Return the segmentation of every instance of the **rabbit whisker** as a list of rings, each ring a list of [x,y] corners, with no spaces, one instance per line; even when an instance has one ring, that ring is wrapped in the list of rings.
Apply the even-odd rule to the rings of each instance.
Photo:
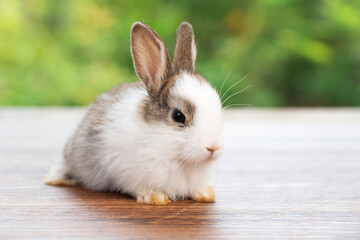
[[[221,109],[224,110],[234,106],[251,106],[251,104],[230,104]]]
[[[241,79],[230,86],[224,93],[220,98],[222,100],[228,91],[230,90],[235,86],[246,78],[252,73],[250,71],[248,74]]]
[[[228,100],[232,97],[244,91],[253,86],[254,85],[249,85],[251,86],[246,87],[243,89],[232,94],[223,101],[223,104],[225,104],[227,100]]]
[[[221,95],[222,90],[224,86],[224,85],[232,71],[238,60],[238,53],[236,57],[236,58],[231,68],[230,69],[230,70],[226,76],[226,77],[221,86],[220,90],[218,94]]]

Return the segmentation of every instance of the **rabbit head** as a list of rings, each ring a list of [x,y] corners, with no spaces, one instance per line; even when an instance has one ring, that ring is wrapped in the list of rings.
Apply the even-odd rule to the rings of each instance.
[[[192,26],[184,21],[178,28],[174,59],[172,63],[169,53],[163,41],[157,33],[144,23],[136,22],[131,29],[131,51],[135,70],[140,80],[145,84],[148,95],[145,99],[140,110],[141,117],[153,130],[157,140],[163,143],[163,148],[170,149],[173,154],[182,161],[189,162],[204,162],[216,159],[222,151],[224,143],[223,138],[222,115],[222,106],[221,101],[216,91],[203,76],[195,72],[196,48]]]

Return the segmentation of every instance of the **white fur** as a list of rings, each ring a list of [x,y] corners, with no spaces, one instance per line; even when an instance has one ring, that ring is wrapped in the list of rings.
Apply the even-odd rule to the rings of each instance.
[[[139,105],[147,94],[145,89],[135,89],[127,92],[125,96],[108,111],[107,117],[110,121],[104,127],[104,135],[101,143],[103,147],[99,155],[99,166],[106,169],[102,182],[99,178],[88,185],[94,189],[101,189],[109,178],[114,182],[111,190],[123,191],[135,196],[140,200],[146,199],[151,193],[164,192],[172,199],[179,199],[194,195],[206,187],[209,183],[214,164],[213,160],[207,160],[209,156],[206,146],[213,144],[222,145],[221,105],[218,95],[207,83],[194,79],[189,75],[184,74],[170,94],[184,97],[196,105],[196,111],[194,125],[190,128],[180,132],[169,126],[159,123],[150,125],[144,122],[139,113]],[[211,157],[216,158],[219,154]]]
[[[150,202],[151,194],[161,195],[164,201],[166,195],[173,200],[202,195],[210,197],[206,192],[213,169],[215,160],[219,157],[223,147],[221,106],[221,102],[218,95],[209,83],[185,72],[181,72],[169,92],[171,99],[184,98],[196,108],[191,125],[180,128],[165,123],[171,118],[162,121],[146,123],[142,115],[144,99],[150,99],[144,85],[134,85],[123,89],[119,88],[118,94],[106,93],[94,104],[80,125],[73,137],[68,141],[64,153],[65,159],[60,166],[54,167],[48,182],[53,183],[66,176],[71,176],[86,187],[95,190],[104,191],[108,190],[124,192],[136,197],[138,201]],[[160,62],[156,61],[158,70],[156,74],[156,79],[164,79],[166,75],[167,53],[165,45],[155,36],[156,40],[160,45]],[[145,67],[150,64],[141,51],[148,45],[133,46],[132,50],[140,54],[143,58],[138,58],[133,61]],[[191,45],[193,62],[195,62],[196,50],[194,38]],[[132,26],[142,25],[144,31],[152,32],[141,23],[136,23]],[[218,149],[215,153],[210,153],[209,148]],[[153,84],[160,86],[161,82],[154,82]],[[138,75],[141,79],[142,74],[137,70]],[[144,68],[149,76],[148,69]],[[143,79],[145,83],[151,84]],[[139,35],[140,40],[143,35]],[[144,44],[141,40],[139,44]]]
[[[222,132],[222,105],[219,97],[217,93],[208,82],[202,81],[197,79],[192,75],[183,72],[180,78],[170,92],[176,96],[180,96],[192,102],[196,107],[196,112],[194,122],[193,136],[195,139],[203,144],[203,150],[207,147],[222,147],[223,143]]]
[[[175,96],[180,96],[187,99],[195,105],[196,109],[193,125],[181,131],[163,123],[148,124],[143,120],[138,107],[147,95],[145,88],[130,88],[108,110],[104,118],[108,121],[97,130],[102,130],[101,140],[92,146],[95,150],[91,158],[81,162],[75,158],[82,156],[80,151],[75,153],[70,173],[80,182],[88,188],[101,191],[108,190],[125,192],[136,197],[140,201],[147,201],[151,193],[164,193],[174,200],[194,196],[205,189],[209,184],[214,165],[214,161],[219,155],[221,150],[212,155],[205,149],[208,145],[215,144],[222,147],[221,104],[216,92],[208,83],[200,81],[187,74],[183,74],[170,93]],[[86,139],[82,139],[84,146],[86,146]]]

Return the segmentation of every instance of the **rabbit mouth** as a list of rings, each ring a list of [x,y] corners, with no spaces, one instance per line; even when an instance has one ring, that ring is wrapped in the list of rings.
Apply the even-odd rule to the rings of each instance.
[[[212,152],[210,153],[209,154],[209,155],[206,160],[207,160],[211,161],[217,159],[214,157],[214,153]]]
[[[214,152],[210,153],[209,154],[203,161],[208,162],[212,162],[217,160],[218,158],[218,154],[216,153],[212,153]]]
[[[206,161],[215,161],[221,156],[222,152],[222,148],[218,148],[220,149],[218,151],[210,152],[208,154],[208,158],[207,156]]]

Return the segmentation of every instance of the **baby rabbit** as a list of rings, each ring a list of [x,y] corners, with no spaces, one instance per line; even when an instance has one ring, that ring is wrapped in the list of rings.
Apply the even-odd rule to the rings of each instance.
[[[45,179],[45,183],[51,185],[68,185],[79,183],[90,190],[123,192],[136,198],[138,202],[159,205],[164,205],[174,201],[187,198],[203,202],[215,202],[215,194],[209,182],[214,167],[214,163],[221,153],[223,148],[222,105],[219,96],[204,77],[195,72],[196,50],[192,26],[185,22],[179,25],[173,64],[163,41],[158,34],[147,25],[141,22],[135,22],[131,28],[131,51],[135,70],[140,81],[135,83],[122,84],[103,94],[93,103],[78,128],[65,146],[63,162],[53,166]]]

